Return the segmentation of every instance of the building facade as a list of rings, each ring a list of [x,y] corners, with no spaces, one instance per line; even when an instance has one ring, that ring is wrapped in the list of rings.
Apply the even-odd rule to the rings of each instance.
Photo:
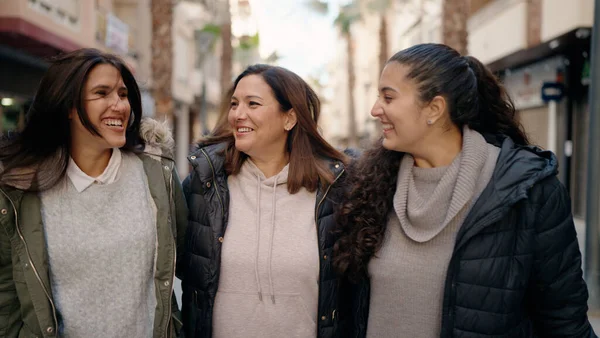
[[[93,4],[81,4],[77,1],[57,1],[47,2],[27,0],[0,2],[0,131],[14,130],[23,126],[25,111],[48,65],[44,58],[66,51],[70,51],[94,43],[94,29],[83,23],[93,19]]]
[[[149,39],[137,36],[137,32],[144,32],[144,19],[135,20],[136,17],[147,18],[144,11],[149,9],[149,0],[99,0],[95,1],[73,0],[11,0],[13,1],[0,1],[0,132],[22,128],[26,111],[42,77],[48,66],[48,59],[58,54],[86,47],[93,47],[122,56],[134,72],[138,79],[143,79],[150,71],[148,66],[141,62],[150,52],[149,45],[143,47],[143,42],[149,43]],[[140,81],[142,89],[147,81]],[[124,19],[129,19],[129,25]]]
[[[357,2],[361,18],[351,25],[351,35],[354,46],[354,65],[355,85],[351,91],[347,85],[349,76],[346,67],[348,60],[346,41],[340,37],[336,46],[336,58],[330,61],[328,69],[328,96],[336,99],[328,99],[324,107],[322,128],[324,135],[331,143],[341,147],[347,146],[349,127],[348,113],[350,101],[347,96],[351,96],[356,112],[356,126],[361,146],[367,146],[379,137],[380,133],[375,119],[370,116],[371,109],[377,98],[380,69],[381,24],[386,23],[387,37],[386,59],[401,50],[415,44],[427,42],[441,42],[441,10],[442,0],[421,0],[389,1],[387,7],[374,9],[369,1],[359,0]],[[335,123],[328,123],[330,119],[335,119]],[[385,20],[381,20],[381,15],[385,15]]]
[[[559,160],[560,172],[559,177],[569,190],[573,200],[573,211],[577,221],[584,221],[586,207],[587,153],[589,110],[588,103],[591,32],[593,22],[594,2],[590,0],[575,0],[566,2],[559,0],[479,0],[474,2],[468,24],[468,53],[478,58],[500,77],[513,100],[521,121],[532,143],[555,152]],[[553,99],[550,94],[559,94]]]
[[[588,124],[589,118],[588,96],[591,30],[594,0],[470,0],[467,28],[468,54],[475,56],[495,72],[504,83],[517,109],[520,120],[533,143],[555,152],[559,160],[561,181],[567,186],[573,199],[573,211],[578,222],[583,220],[585,213]],[[330,64],[329,90],[335,98],[326,105],[326,115],[336,116],[334,123],[323,124],[324,134],[334,143],[343,146],[348,133],[347,98],[350,94],[356,107],[357,123],[362,139],[379,137],[380,133],[369,114],[370,108],[376,99],[379,74],[377,55],[379,43],[379,21],[373,19],[377,14],[361,6],[361,20],[352,25],[356,83],[351,93],[346,87],[348,77],[344,67],[347,59],[344,39],[339,39],[337,57]],[[389,56],[398,51],[418,43],[443,42],[442,17],[443,0],[407,0],[403,1],[390,1],[387,14]],[[545,97],[558,93],[560,97]]]

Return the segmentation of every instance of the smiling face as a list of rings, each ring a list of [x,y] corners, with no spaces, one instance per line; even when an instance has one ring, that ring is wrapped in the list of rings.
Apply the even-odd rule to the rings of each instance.
[[[387,149],[403,152],[412,153],[418,146],[428,133],[430,129],[427,123],[428,115],[426,111],[428,107],[423,107],[419,99],[419,93],[417,85],[411,80],[407,78],[409,68],[396,62],[390,62],[384,69],[380,78],[379,87],[379,97],[372,109],[371,115],[379,119],[382,124],[383,134],[383,146]]]
[[[293,110],[282,113],[280,105],[275,97],[271,88],[260,75],[247,75],[239,81],[231,98],[231,104],[228,116],[228,121],[233,130],[236,149],[251,157],[272,158],[285,154],[288,131],[295,125],[295,116]]]
[[[69,116],[71,127],[72,143],[83,148],[92,148],[96,151],[102,152],[115,148],[123,147],[126,142],[126,132],[130,117],[131,109],[128,97],[128,91],[118,69],[111,65],[105,64],[99,64],[89,72],[83,90],[83,98],[85,111],[89,120],[100,136],[94,134],[85,128],[74,109]]]

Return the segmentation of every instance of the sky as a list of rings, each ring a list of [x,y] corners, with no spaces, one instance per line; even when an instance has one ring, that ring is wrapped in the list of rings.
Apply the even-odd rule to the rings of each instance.
[[[336,30],[333,24],[338,6],[343,0],[330,0],[330,11],[326,15],[317,13],[306,4],[308,0],[250,0],[252,10],[260,36],[260,52],[262,57],[266,57],[276,50],[280,58],[279,65],[292,71],[305,78],[309,76],[321,77],[325,75],[327,63],[334,58],[337,35]]]

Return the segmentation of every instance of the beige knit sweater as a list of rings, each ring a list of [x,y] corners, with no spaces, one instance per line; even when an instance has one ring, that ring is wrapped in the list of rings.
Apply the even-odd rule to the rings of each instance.
[[[442,307],[445,277],[456,239],[456,235],[471,207],[490,181],[499,153],[499,149],[487,143],[479,133],[466,128],[463,132],[463,149],[450,166],[427,169],[414,167],[414,160],[410,155],[404,156],[400,166],[396,193],[394,197],[394,212],[390,213],[383,246],[368,266],[371,277],[371,294],[367,337],[439,337],[441,326]]]

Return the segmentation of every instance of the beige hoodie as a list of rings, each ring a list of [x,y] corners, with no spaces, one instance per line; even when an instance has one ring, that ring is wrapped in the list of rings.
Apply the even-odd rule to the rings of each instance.
[[[287,190],[288,165],[276,176],[268,178],[248,159],[244,164],[239,174],[228,178],[230,198],[229,219],[223,244],[219,286],[213,311],[213,337],[315,337],[318,305],[319,258],[317,234],[314,213],[316,194],[302,189],[293,196]]]

